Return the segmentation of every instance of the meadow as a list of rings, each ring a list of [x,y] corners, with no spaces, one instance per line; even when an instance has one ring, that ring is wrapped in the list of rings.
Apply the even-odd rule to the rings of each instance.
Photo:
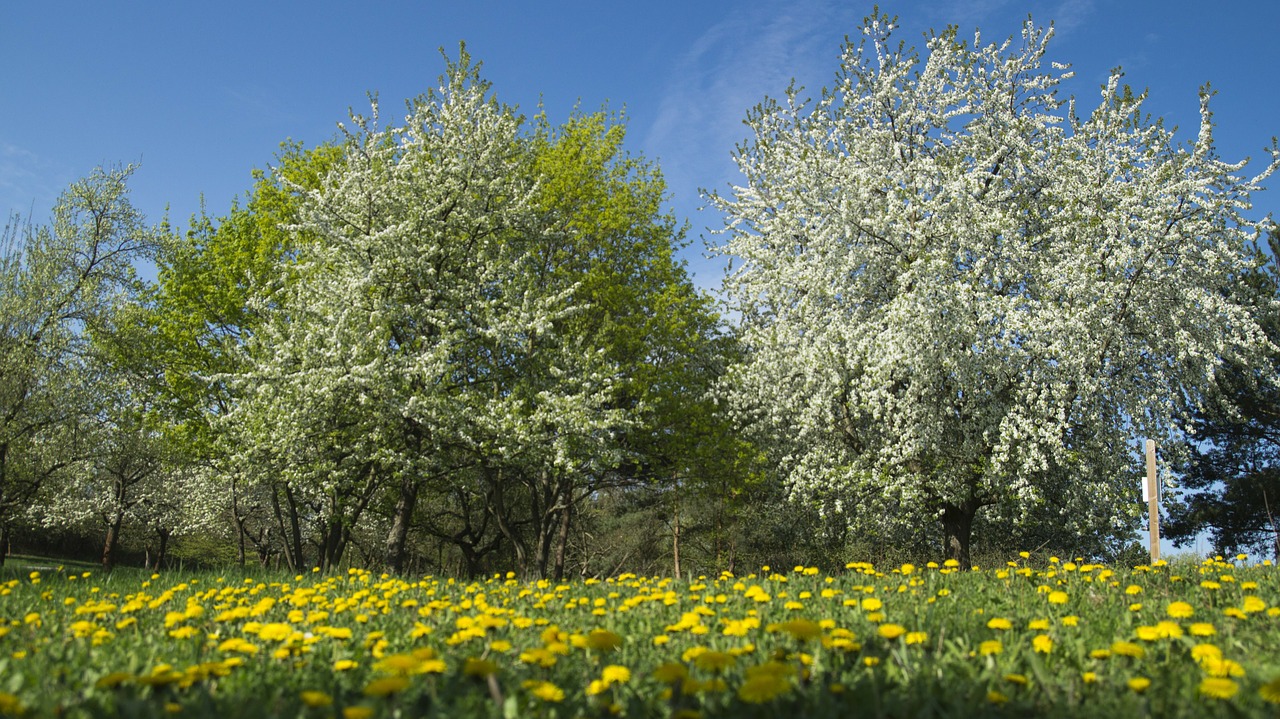
[[[1275,716],[1280,714],[1280,582],[1275,565],[1243,557],[1119,568],[1024,553],[1003,566],[962,571],[953,565],[879,567],[856,562],[831,575],[812,567],[769,568],[738,576],[727,573],[686,581],[630,575],[559,583],[498,576],[472,582],[440,577],[398,578],[354,569],[338,574],[93,572],[82,567],[10,568],[0,589],[0,713],[12,716],[70,716],[500,717],[1037,716]]]

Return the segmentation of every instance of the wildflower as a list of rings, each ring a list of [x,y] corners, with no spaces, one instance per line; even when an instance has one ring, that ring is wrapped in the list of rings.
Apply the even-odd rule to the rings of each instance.
[[[693,660],[694,664],[700,668],[709,671],[717,672],[722,671],[731,667],[736,663],[736,657],[726,652],[714,651],[709,650],[699,653]]]
[[[631,678],[631,672],[627,667],[619,665],[609,665],[604,668],[600,679],[607,685],[619,684],[629,682]]]
[[[496,674],[499,668],[495,662],[485,659],[468,658],[464,661],[462,672],[465,676],[478,677],[485,677]]]
[[[1267,606],[1266,602],[1257,596],[1251,595],[1244,597],[1242,608],[1245,613],[1258,613],[1266,610]]]
[[[790,635],[800,641],[807,641],[815,639],[822,635],[822,629],[818,623],[805,619],[795,619],[784,622],[770,625],[765,629],[770,632],[782,632]]]
[[[343,708],[342,713],[343,719],[371,719],[375,713],[374,709],[371,707],[360,705],[348,706]]]
[[[622,638],[618,635],[612,632],[601,629],[591,630],[587,637],[586,646],[591,649],[601,651],[611,651],[620,647],[622,643]]]
[[[996,617],[988,621],[986,626],[991,629],[1000,631],[1004,631],[1012,629],[1012,624],[1010,620],[1000,617]]]
[[[1190,604],[1180,601],[1171,602],[1166,608],[1167,615],[1173,618],[1188,618],[1192,616],[1194,612],[1193,608]]]
[[[906,634],[905,641],[908,645],[922,644],[926,642],[928,638],[928,634],[925,632],[918,632],[909,632]]]
[[[1141,646],[1129,642],[1117,641],[1112,644],[1111,648],[1111,652],[1117,655],[1138,659],[1142,658],[1145,652]]]
[[[562,702],[565,696],[564,691],[552,682],[535,680],[527,680],[521,685],[534,696],[539,699],[546,702]]]
[[[1207,677],[1200,682],[1198,689],[1199,693],[1203,696],[1219,699],[1229,699],[1235,695],[1239,689],[1238,685],[1233,680],[1225,678]]]
[[[1143,693],[1148,689],[1151,683],[1151,679],[1144,677],[1138,676],[1132,678],[1127,681],[1128,688],[1136,693]]]
[[[1259,689],[1259,694],[1264,701],[1274,704],[1280,705],[1280,675],[1278,677],[1263,685]]]
[[[900,625],[889,623],[878,626],[878,634],[882,637],[888,640],[894,640],[906,633],[906,629]]]
[[[745,680],[738,688],[737,695],[742,701],[755,704],[763,704],[791,690],[791,685],[788,680],[780,676],[766,673],[753,676]]]
[[[333,698],[325,692],[312,690],[306,690],[301,692],[300,697],[302,701],[306,706],[314,708],[322,708],[331,706],[333,702]]]
[[[1209,623],[1193,623],[1188,628],[1189,633],[1195,636],[1206,637],[1216,635],[1216,630],[1213,624]]]
[[[1082,679],[1084,683],[1089,684],[1095,683],[1097,680],[1097,673],[1089,671],[1082,674]]]
[[[1045,634],[1039,634],[1032,639],[1033,647],[1036,652],[1047,654],[1051,652],[1054,646],[1052,638]]]
[[[360,665],[356,661],[349,659],[341,659],[334,662],[333,669],[336,671],[348,671],[356,668]]]
[[[386,697],[404,691],[409,685],[409,680],[403,676],[395,676],[375,679],[366,685],[363,690],[364,695],[371,697]]]
[[[992,690],[987,693],[987,699],[989,703],[1000,705],[1009,701],[1008,696],[996,690]]]
[[[652,678],[660,682],[670,684],[674,684],[683,680],[688,677],[688,669],[683,663],[669,663],[662,664],[655,668],[651,674]]]
[[[1058,591],[1054,591],[1049,593],[1047,598],[1049,603],[1061,605],[1062,604],[1066,604],[1068,600],[1068,596],[1066,592]]]
[[[979,646],[979,653],[984,656],[1000,654],[1003,649],[1002,643],[998,640],[989,640],[987,641],[983,641]]]
[[[114,688],[133,679],[133,675],[127,672],[118,672],[112,672],[98,679],[95,683],[95,688],[102,689]]]

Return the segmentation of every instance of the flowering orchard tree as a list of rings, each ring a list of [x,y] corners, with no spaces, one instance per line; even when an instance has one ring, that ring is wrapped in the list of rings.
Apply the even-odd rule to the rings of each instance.
[[[573,288],[544,284],[548,266],[542,250],[558,230],[536,203],[537,186],[516,113],[495,100],[464,52],[434,91],[411,102],[403,126],[380,127],[376,102],[371,117],[354,117],[342,141],[342,158],[315,189],[302,191],[301,222],[292,229],[313,239],[299,245],[290,280],[258,301],[266,319],[246,346],[246,370],[231,378],[241,399],[225,419],[231,444],[245,463],[270,462],[322,530],[321,566],[337,562],[352,528],[382,487],[395,496],[386,560],[391,569],[400,569],[418,492],[430,482],[447,481],[464,467],[495,467],[514,460],[529,466],[561,468],[574,462],[576,445],[607,434],[622,416],[606,406],[613,382],[595,350],[565,339],[557,329],[575,311],[569,300]]]
[[[893,21],[877,15],[866,20],[860,40],[846,44],[835,85],[816,101],[802,100],[794,88],[748,113],[754,136],[735,155],[746,184],[710,199],[728,218],[719,252],[733,259],[725,290],[740,315],[748,356],[732,372],[728,393],[737,409],[772,437],[782,470],[796,492],[841,497],[844,512],[870,520],[900,512],[941,522],[947,554],[967,565],[973,522],[983,507],[996,516],[1060,515],[1065,526],[1081,532],[1131,527],[1136,503],[1126,472],[1134,436],[1177,436],[1225,359],[1244,356],[1263,341],[1254,319],[1222,292],[1247,265],[1246,252],[1263,224],[1246,219],[1250,195],[1277,166],[1274,142],[1266,169],[1250,179],[1215,154],[1208,91],[1202,92],[1200,136],[1190,145],[1176,144],[1172,132],[1142,114],[1143,100],[1112,75],[1094,111],[1084,115],[1056,93],[1068,67],[1043,62],[1052,32],[1027,23],[1019,42],[963,42],[953,29],[928,37],[925,56],[890,41]]]

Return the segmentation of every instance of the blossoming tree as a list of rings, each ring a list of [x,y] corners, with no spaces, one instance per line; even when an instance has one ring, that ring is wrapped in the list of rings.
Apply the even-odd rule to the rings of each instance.
[[[725,291],[740,314],[747,358],[734,368],[727,392],[738,411],[771,439],[782,472],[797,493],[826,495],[855,522],[940,521],[947,554],[967,565],[972,529],[980,509],[1005,517],[1049,512],[1075,531],[1116,531],[1131,525],[1136,503],[1126,473],[1134,437],[1177,435],[1225,358],[1244,356],[1262,340],[1253,318],[1219,291],[1243,268],[1260,224],[1245,218],[1250,196],[1277,164],[1274,145],[1264,171],[1250,179],[1215,154],[1208,91],[1202,92],[1200,135],[1189,145],[1175,143],[1172,131],[1142,114],[1143,99],[1111,76],[1095,109],[1083,115],[1057,92],[1069,70],[1044,60],[1052,31],[1028,23],[1017,42],[963,42],[954,29],[928,37],[925,56],[891,40],[893,21],[877,14],[865,22],[862,39],[846,44],[834,87],[812,102],[791,88],[781,100],[766,100],[747,115],[754,136],[735,155],[745,183],[710,199],[728,218],[719,251],[733,260]]]

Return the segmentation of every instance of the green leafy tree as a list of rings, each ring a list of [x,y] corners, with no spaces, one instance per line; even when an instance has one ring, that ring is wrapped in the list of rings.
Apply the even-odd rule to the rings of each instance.
[[[1275,166],[1276,149],[1260,175],[1249,179],[1215,154],[1208,91],[1202,94],[1200,136],[1187,147],[1176,143],[1171,131],[1142,113],[1143,100],[1111,76],[1094,111],[1082,116],[1056,93],[1066,69],[1043,61],[1052,32],[1028,23],[1020,38],[996,45],[962,41],[954,28],[928,38],[926,56],[891,40],[893,21],[878,15],[868,19],[858,40],[846,45],[834,87],[808,102],[792,87],[781,100],[766,100],[747,116],[754,135],[735,155],[745,181],[728,196],[710,197],[728,219],[721,251],[736,263],[725,288],[741,318],[746,360],[731,370],[726,393],[742,418],[753,422],[795,492],[828,498],[856,525],[939,522],[947,555],[965,564],[978,511],[998,520],[1046,510],[1074,534],[1131,533],[1136,509],[1128,469],[1132,435],[1177,439],[1202,396],[1216,384],[1222,360],[1248,362],[1263,338],[1252,314],[1223,291],[1248,262],[1247,251],[1260,225],[1240,214]]]
[[[1192,543],[1201,533],[1208,532],[1218,553],[1230,553],[1259,548],[1280,560],[1280,388],[1276,383],[1280,364],[1280,266],[1277,262],[1280,234],[1273,228],[1269,238],[1269,252],[1257,252],[1255,267],[1245,273],[1228,289],[1235,300],[1252,307],[1272,346],[1261,362],[1232,362],[1222,369],[1219,391],[1196,415],[1189,449],[1190,459],[1178,482],[1183,490],[1181,501],[1174,505],[1165,534],[1179,544]]]
[[[89,348],[89,332],[105,323],[118,297],[134,286],[134,262],[151,255],[160,236],[129,202],[127,183],[133,167],[118,169],[100,168],[66,188],[54,206],[51,226],[13,221],[5,229],[0,262],[0,543],[6,543],[13,519],[30,504],[47,481],[71,470],[92,449],[83,445],[82,425],[96,415],[101,401],[94,385],[99,372]]]

